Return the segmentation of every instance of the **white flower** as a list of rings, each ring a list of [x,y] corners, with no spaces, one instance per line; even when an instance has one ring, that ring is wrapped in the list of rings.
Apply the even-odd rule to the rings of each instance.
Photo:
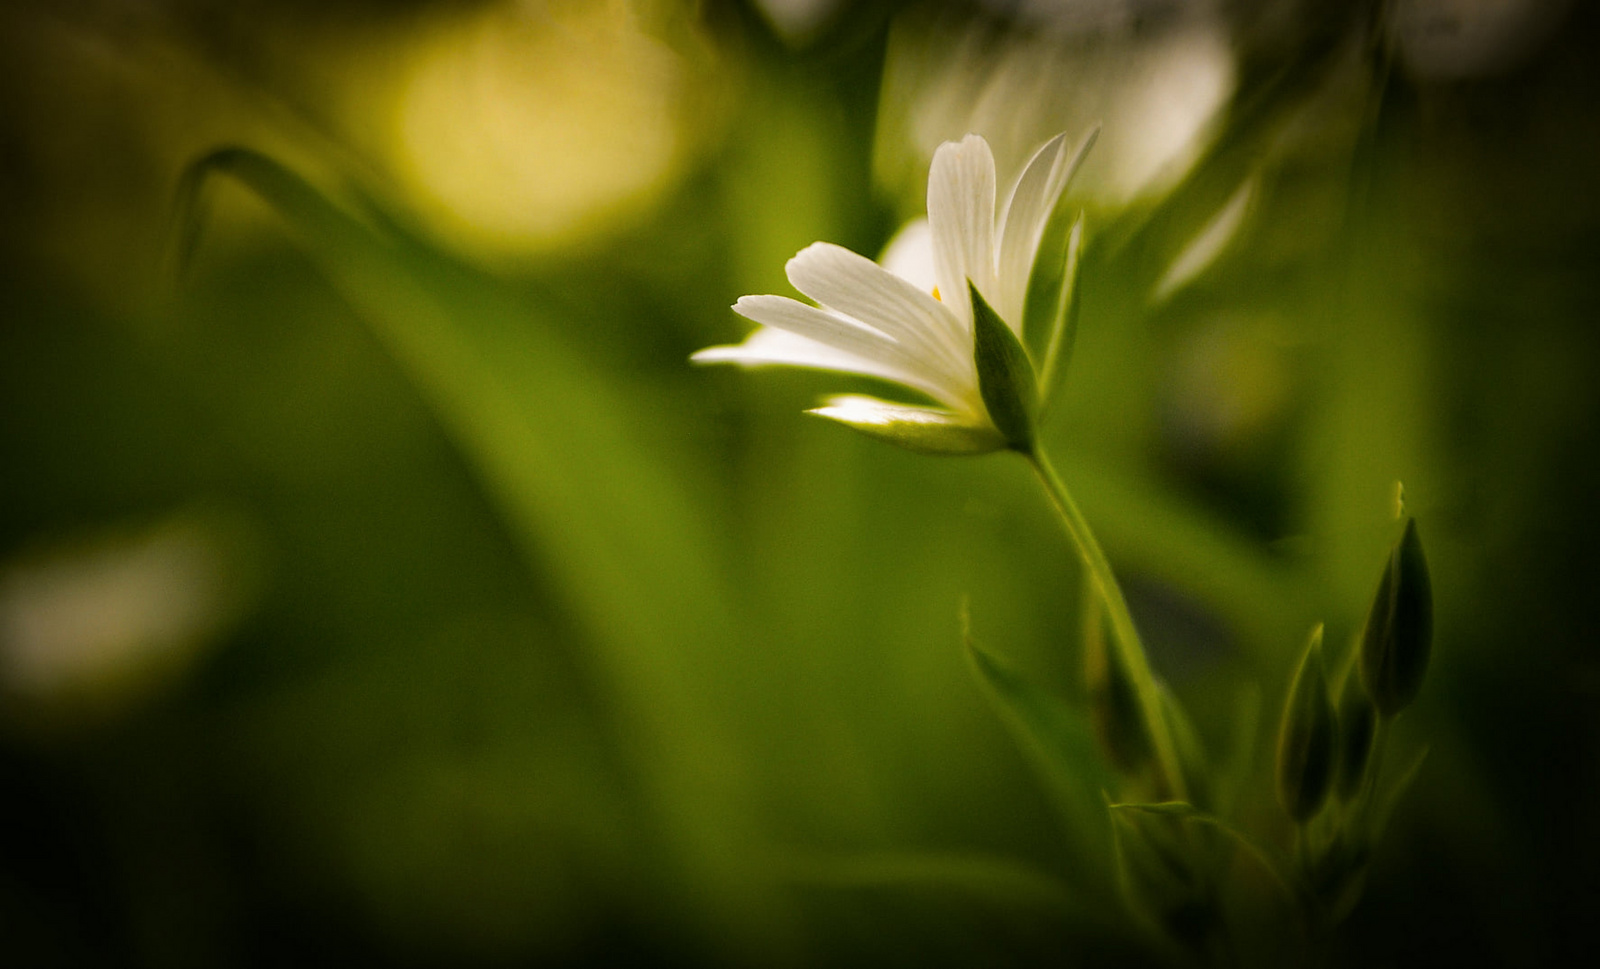
[[[1032,156],[997,216],[995,163],[985,139],[969,133],[961,142],[946,142],[936,151],[929,174],[927,210],[936,287],[930,292],[878,264],[837,245],[819,242],[800,251],[785,267],[791,284],[819,306],[776,295],[742,296],[732,309],[762,326],[740,345],[711,347],[692,355],[698,363],[733,363],[748,367],[784,364],[875,377],[913,390],[933,401],[933,405],[897,403],[862,395],[834,396],[812,412],[916,450],[944,453],[981,453],[1014,444],[994,406],[993,388],[982,387],[975,352],[975,320],[968,282],[1011,331],[1005,339],[1020,348],[1030,278],[1044,232],[1067,182],[1093,139],[1093,133],[1075,153],[1067,152],[1063,134],[1051,139]],[[1065,310],[1054,313],[1056,329]]]

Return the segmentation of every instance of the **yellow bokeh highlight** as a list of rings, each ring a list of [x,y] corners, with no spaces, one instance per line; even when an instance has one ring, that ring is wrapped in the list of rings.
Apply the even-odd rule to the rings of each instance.
[[[640,31],[626,4],[612,2],[507,4],[434,32],[418,51],[400,93],[394,127],[396,173],[423,216],[443,235],[481,253],[537,252],[606,224],[665,185],[682,154],[681,106],[689,79],[682,59],[666,45]]]

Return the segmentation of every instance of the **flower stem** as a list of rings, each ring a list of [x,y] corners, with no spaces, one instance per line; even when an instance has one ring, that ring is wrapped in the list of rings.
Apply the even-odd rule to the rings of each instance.
[[[1186,786],[1173,739],[1163,711],[1156,683],[1121,589],[1102,549],[1081,512],[1043,451],[1037,446],[1023,455],[1028,459],[1058,514],[1083,563],[1092,584],[1105,606],[1111,626],[1114,645],[1131,679],[1160,771],[1172,798],[1187,801]]]
[[[1393,718],[1379,715],[1376,721],[1369,764],[1353,813],[1355,826],[1364,838],[1369,837],[1372,814],[1377,797],[1383,763],[1383,757]]]

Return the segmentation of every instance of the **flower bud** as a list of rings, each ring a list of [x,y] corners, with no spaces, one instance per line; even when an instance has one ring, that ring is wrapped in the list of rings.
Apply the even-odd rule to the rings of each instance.
[[[1392,550],[1367,617],[1360,648],[1360,678],[1381,717],[1393,717],[1412,702],[1420,688],[1427,666],[1432,640],[1433,610],[1430,574],[1414,519],[1408,519],[1403,535]]]
[[[1278,798],[1294,822],[1304,823],[1316,814],[1326,799],[1333,779],[1337,749],[1337,728],[1324,674],[1321,648],[1323,631],[1320,623],[1312,632],[1288,694],[1278,740],[1276,774]]]

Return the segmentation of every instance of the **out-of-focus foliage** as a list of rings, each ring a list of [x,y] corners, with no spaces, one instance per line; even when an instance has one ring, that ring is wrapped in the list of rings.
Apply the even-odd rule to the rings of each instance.
[[[783,261],[819,238],[874,255],[920,203],[928,152],[972,128],[996,145],[1004,178],[1044,136],[1105,126],[1075,201],[1087,209],[1076,347],[1044,441],[1107,546],[1159,673],[1193,716],[1232,816],[1274,829],[1271,730],[1310,627],[1320,620],[1336,692],[1393,540],[1394,482],[1425,533],[1435,608],[1427,682],[1392,728],[1398,749],[1430,749],[1395,810],[1333,956],[1342,961],[1556,963],[1587,939],[1599,677],[1590,641],[1600,375],[1595,11],[1561,2],[1033,2],[954,4],[483,0],[83,2],[6,4],[0,26],[0,958],[8,964],[555,963],[932,964],[1148,961],[1117,900],[1082,891],[1112,865],[1111,825],[1096,813],[1083,666],[1082,576],[1025,471],[1002,456],[936,462],[798,415],[837,379],[692,370],[690,351],[743,336],[727,305],[743,293],[786,292]],[[986,694],[1007,695],[1058,748],[1020,749]],[[1106,828],[1064,840],[1060,819],[1094,815]],[[965,649],[956,613],[966,597],[976,648]],[[1253,868],[1246,891],[1277,891]]]

